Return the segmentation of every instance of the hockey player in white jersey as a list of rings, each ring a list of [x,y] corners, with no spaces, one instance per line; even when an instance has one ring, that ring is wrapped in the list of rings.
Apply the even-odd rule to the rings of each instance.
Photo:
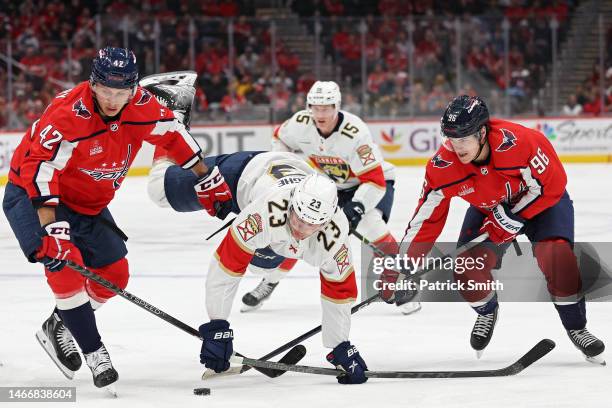
[[[227,370],[233,349],[233,334],[228,320],[241,277],[245,274],[248,265],[263,249],[268,257],[300,259],[320,269],[323,345],[332,349],[326,358],[335,366],[341,366],[348,374],[338,377],[339,383],[364,383],[367,379],[363,373],[368,368],[356,349],[349,341],[351,307],[358,295],[348,238],[348,222],[343,212],[338,210],[336,185],[328,178],[318,174],[296,155],[282,152],[241,152],[204,159],[216,163],[233,193],[233,211],[238,213],[211,260],[206,282],[206,307],[211,321],[200,326],[199,330],[204,340],[200,355],[201,363],[218,373]],[[179,211],[192,211],[202,208],[193,187],[193,177],[158,152],[149,180],[149,193],[152,200],[162,207],[172,207]]]
[[[347,217],[350,227],[386,253],[398,253],[397,240],[391,234],[387,225],[393,203],[394,187],[394,166],[384,160],[379,148],[373,141],[368,126],[357,116],[340,109],[341,95],[338,85],[332,81],[317,81],[307,94],[307,109],[297,112],[274,131],[272,142],[272,150],[294,152],[310,162],[312,166],[335,182],[338,188],[339,204]],[[256,289],[243,296],[243,310],[247,310],[259,298],[266,299],[284,274],[277,271],[266,275]],[[408,302],[411,294],[404,292],[402,297],[397,294],[395,300],[403,314],[409,314],[420,310],[421,306],[419,302]]]

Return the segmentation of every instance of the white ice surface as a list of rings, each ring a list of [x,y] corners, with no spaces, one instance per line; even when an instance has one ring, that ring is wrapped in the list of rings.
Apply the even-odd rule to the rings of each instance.
[[[330,406],[387,407],[611,407],[612,369],[586,363],[568,340],[551,303],[503,303],[494,337],[481,360],[477,361],[468,341],[475,313],[466,304],[425,304],[420,314],[404,317],[392,306],[375,304],[354,315],[351,337],[372,370],[467,370],[497,368],[510,364],[543,337],[553,339],[558,345],[549,355],[517,376],[485,379],[372,380],[361,386],[340,386],[333,377],[289,373],[271,380],[252,370],[235,378],[219,378],[203,384],[199,379],[204,367],[199,364],[200,341],[118,297],[96,313],[98,325],[120,376],[117,400],[110,399],[93,386],[88,368],[83,367],[72,381],[66,380],[35,340],[34,333],[53,308],[53,299],[39,265],[27,264],[4,217],[0,217],[0,330],[0,386],[76,386],[78,407],[306,407]],[[194,327],[206,321],[204,306],[204,282],[209,259],[222,234],[208,243],[203,238],[223,223],[200,213],[181,214],[155,207],[146,196],[146,178],[129,178],[110,207],[119,226],[127,233],[131,276],[127,290]],[[319,284],[317,272],[300,263],[259,312],[241,315],[238,305],[242,294],[256,285],[260,277],[247,274],[237,296],[230,322],[235,331],[235,349],[248,356],[259,357],[320,323]],[[567,165],[570,192],[575,206],[576,241],[612,241],[612,165]],[[391,227],[396,237],[400,238],[416,204],[423,173],[423,168],[399,168]],[[588,304],[589,329],[612,347],[612,306],[607,303],[592,303]],[[456,199],[441,239],[457,239],[465,204]],[[302,363],[328,367],[319,335],[304,343],[309,351]],[[193,396],[193,387],[211,387],[211,396]],[[353,241],[354,254],[359,257],[358,242]],[[42,405],[22,403],[20,407]]]

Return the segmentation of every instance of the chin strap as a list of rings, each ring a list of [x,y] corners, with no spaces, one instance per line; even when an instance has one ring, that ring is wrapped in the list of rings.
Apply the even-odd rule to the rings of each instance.
[[[475,157],[471,162],[475,164],[476,164],[476,160],[480,155],[482,151],[482,150],[487,142],[486,137],[486,133],[485,136],[481,136],[481,140],[482,139],[485,141],[482,143],[480,143],[480,146],[478,151]]]

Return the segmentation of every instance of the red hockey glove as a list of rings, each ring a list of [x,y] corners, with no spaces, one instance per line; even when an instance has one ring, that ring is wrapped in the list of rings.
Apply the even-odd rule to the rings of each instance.
[[[69,259],[71,261],[83,266],[82,256],[79,250],[70,240],[70,224],[66,221],[57,221],[46,225],[43,228],[42,244],[35,254],[37,261],[43,263],[48,270],[52,272],[57,272],[63,269]]]
[[[216,165],[209,173],[199,179],[194,186],[198,198],[204,209],[212,216],[217,216],[223,220],[231,211],[232,201],[231,203],[232,195],[230,189],[223,176]]]
[[[498,205],[492,209],[485,219],[479,233],[488,233],[490,240],[497,244],[501,244],[512,241],[520,233],[524,226],[524,219],[521,217],[512,213],[509,206],[506,203]]]
[[[381,287],[379,292],[382,300],[389,304],[394,303],[395,287],[398,281],[399,273],[396,271],[389,269],[385,269],[380,275],[380,283]]]

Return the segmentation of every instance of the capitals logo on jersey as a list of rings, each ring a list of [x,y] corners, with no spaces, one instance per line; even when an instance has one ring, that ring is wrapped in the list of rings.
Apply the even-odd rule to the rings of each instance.
[[[144,105],[149,102],[152,96],[150,92],[145,89],[142,89],[142,93],[140,99],[134,104],[137,105]]]
[[[92,169],[79,168],[80,171],[90,176],[96,181],[109,180],[113,180],[113,187],[116,191],[121,185],[121,180],[126,176],[129,169],[129,165],[131,156],[131,145],[126,146],[128,150],[126,159],[120,162],[121,167],[114,167],[119,163],[114,162],[112,169],[98,168],[91,170]],[[103,164],[104,167],[107,164]]]
[[[435,156],[434,156],[431,161],[432,161],[433,167],[440,168],[444,168],[448,167],[453,163],[442,159],[439,154]]]
[[[81,117],[85,119],[90,119],[92,115],[91,114],[87,109],[83,102],[82,98],[79,98],[73,105],[72,110],[76,115],[77,117]]]
[[[496,149],[497,152],[504,152],[510,149],[515,146],[516,146],[516,136],[509,130],[502,128],[499,130],[501,131],[503,136],[503,140],[502,142]]]

